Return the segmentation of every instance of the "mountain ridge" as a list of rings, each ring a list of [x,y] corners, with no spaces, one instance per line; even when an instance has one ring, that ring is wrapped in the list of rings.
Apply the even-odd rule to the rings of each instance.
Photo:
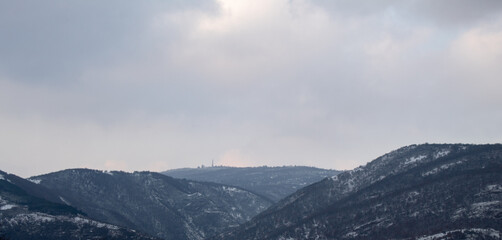
[[[425,144],[404,147],[384,155],[365,165],[319,182],[302,189],[277,203],[238,228],[221,234],[218,238],[225,239],[286,239],[290,238],[313,239],[365,239],[406,238],[411,236],[399,229],[410,229],[414,237],[436,233],[427,231],[424,226],[405,226],[412,223],[414,218],[429,219],[421,222],[433,222],[437,220],[431,220],[432,213],[425,210],[421,212],[417,206],[434,209],[435,214],[439,214],[438,230],[454,230],[455,225],[467,229],[483,226],[499,231],[501,225],[487,224],[483,217],[491,219],[488,223],[493,222],[500,224],[501,220],[496,217],[502,216],[501,195],[484,195],[478,200],[466,197],[475,194],[482,194],[476,189],[477,180],[494,183],[484,187],[495,186],[502,181],[502,145]],[[492,215],[473,215],[469,211],[476,207],[467,204],[474,204],[478,203],[491,204],[487,211],[496,212]],[[467,213],[450,221],[444,215],[454,211],[453,206]],[[447,178],[447,173],[465,185],[466,189]],[[437,189],[442,189],[449,199],[444,199]],[[413,182],[430,183],[426,186],[413,185]],[[457,189],[458,193],[449,191],[449,188]],[[416,212],[403,213],[417,208]],[[472,224],[462,225],[461,220]],[[398,208],[405,203],[408,208]],[[451,199],[463,198],[464,202]],[[422,198],[426,194],[430,198]],[[408,202],[415,199],[413,204]],[[398,221],[395,216],[401,217]],[[357,224],[362,226],[356,229]]]
[[[148,239],[152,240],[156,239],[145,234],[132,230],[101,222],[91,219],[84,213],[72,207],[65,204],[61,204],[57,195],[50,196],[53,192],[42,193],[48,189],[30,182],[15,175],[0,171],[0,239],[50,239],[54,240],[75,239],[116,239],[133,240]],[[58,199],[59,201],[53,202],[46,199]]]
[[[246,221],[270,205],[271,201],[243,189],[215,183],[207,183],[173,178],[159,173],[146,171],[129,173],[118,171],[104,171],[88,169],[69,169],[29,178],[56,192],[66,200],[69,204],[78,208],[93,218],[102,221],[133,229],[137,229],[157,237],[168,239],[202,239],[218,232],[224,228],[237,225]]]

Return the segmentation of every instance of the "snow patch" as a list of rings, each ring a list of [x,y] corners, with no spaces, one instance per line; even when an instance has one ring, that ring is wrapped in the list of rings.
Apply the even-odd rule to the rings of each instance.
[[[194,192],[196,193],[188,194],[186,195],[189,197],[198,197],[202,196],[202,194],[198,192]]]
[[[461,160],[456,162],[455,162],[442,165],[442,166],[435,168],[429,171],[422,174],[422,178],[423,177],[430,175],[435,174],[442,171],[447,169],[453,166],[463,163],[463,161]]]
[[[0,180],[4,180],[9,182],[12,183],[10,179],[6,178],[5,177],[4,175],[0,174]]]
[[[28,214],[19,214],[17,215],[13,218],[8,221],[12,223],[27,222],[50,222],[55,220],[55,217],[53,216],[41,213],[30,213]]]
[[[485,208],[490,206],[495,205],[500,203],[500,201],[491,201],[487,202],[483,202],[475,203],[471,205],[474,208]]]
[[[33,213],[19,214],[12,218],[7,220],[9,224],[14,225],[23,223],[27,223],[34,224],[43,222],[64,221],[68,221],[73,223],[79,226],[86,225],[90,225],[95,226],[99,228],[106,228],[115,231],[121,229],[117,226],[113,225],[99,222],[92,220],[87,219],[80,217],[55,216],[37,212]]]
[[[462,217],[466,212],[467,210],[464,208],[461,208],[457,209],[454,213],[452,217],[452,219],[458,219]]]
[[[351,231],[353,232],[350,232],[346,234],[345,234],[344,238],[353,238],[358,236],[359,234],[357,232]]]
[[[350,192],[354,190],[355,186],[354,180],[352,178],[348,180],[347,183],[347,188],[345,192]]]
[[[59,199],[67,205],[71,205],[68,201],[63,198],[64,197],[59,196]]]
[[[409,197],[414,197],[419,195],[421,194],[417,191],[413,191],[408,193]]]
[[[17,205],[11,204],[6,204],[8,205],[4,205],[0,207],[0,210],[4,211],[5,210],[9,210],[15,207],[19,207]]]
[[[459,216],[466,213],[469,218],[486,217],[494,215],[496,216],[497,214],[502,213],[502,202],[500,201],[488,201],[484,202],[480,202],[472,204],[468,212],[464,211],[459,211],[461,212],[455,213]]]
[[[434,155],[434,159],[437,159],[445,156],[449,154],[450,152],[450,150],[448,149],[444,149],[440,151],[435,153]]]
[[[40,184],[42,180],[40,179],[27,179],[27,180],[36,184]]]
[[[494,185],[488,185],[486,188],[487,191],[497,193],[502,192],[502,186],[497,184],[492,184]]]
[[[408,215],[411,217],[416,217],[420,215],[420,212],[416,211]]]
[[[74,217],[71,221],[77,224],[83,225],[84,224],[89,224],[95,226],[99,228],[107,228],[111,230],[117,230],[120,228],[117,226],[113,225],[99,222],[79,217]]]
[[[242,215],[240,214],[242,213],[231,212],[230,214],[233,218],[238,219],[243,219]]]
[[[480,202],[471,204],[470,208],[466,209],[467,208],[460,208],[456,210],[452,217],[452,219],[458,219],[463,217],[472,218],[484,217],[495,216],[498,214],[502,213],[502,202],[500,201],[487,201],[485,202]]]
[[[426,156],[428,155],[420,155],[418,156],[414,156],[407,159],[406,160],[404,163],[404,165],[407,165],[418,162],[428,157]]]
[[[369,229],[374,227],[375,226],[381,227],[382,226],[389,221],[385,218],[377,218],[373,220],[362,224],[353,228],[354,231]],[[388,226],[390,226],[389,224]]]
[[[494,238],[500,238],[502,235],[499,231],[492,229],[485,229],[473,228],[471,229],[459,229],[436,234],[427,236],[423,236],[417,239],[418,240],[431,240],[440,239],[448,235],[448,234],[462,232],[460,233],[466,234],[468,238],[465,239],[474,239],[476,236],[469,236],[473,233],[474,233]]]
[[[234,187],[230,187],[222,186],[223,190],[224,190],[231,193],[234,192],[242,192],[242,191]]]

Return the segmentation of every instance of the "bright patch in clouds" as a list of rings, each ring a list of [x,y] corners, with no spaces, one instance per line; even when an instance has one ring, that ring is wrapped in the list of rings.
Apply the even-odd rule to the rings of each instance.
[[[240,167],[248,167],[253,166],[253,162],[246,156],[242,154],[240,150],[236,149],[232,149],[227,151],[223,153],[223,155],[216,160],[216,164],[219,165],[227,166]]]

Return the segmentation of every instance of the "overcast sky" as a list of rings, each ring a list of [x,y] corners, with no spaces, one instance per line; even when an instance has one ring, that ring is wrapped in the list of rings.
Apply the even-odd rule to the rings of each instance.
[[[260,166],[305,165],[336,169],[352,169],[396,148],[414,143],[502,143],[502,1],[442,0],[384,0],[378,1],[306,0],[226,0],[98,1],[35,0],[31,1],[0,1],[0,169],[26,177],[58,170],[81,167],[112,170],[162,170],[212,164],[235,166]]]

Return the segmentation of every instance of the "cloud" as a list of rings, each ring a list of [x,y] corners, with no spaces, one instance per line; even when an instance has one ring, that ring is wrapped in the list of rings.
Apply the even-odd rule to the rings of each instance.
[[[0,28],[3,34],[0,44],[0,62],[2,71],[10,77],[24,81],[60,84],[67,84],[78,80],[80,74],[88,69],[129,57],[139,58],[147,52],[150,44],[149,27],[156,15],[179,11],[187,11],[193,9],[199,9],[210,12],[217,8],[213,1],[193,1],[189,2],[175,1],[154,1],[147,4],[133,3],[126,3],[121,1],[72,3],[56,0],[52,0],[43,3],[36,1],[23,2],[6,2],[1,4],[0,16]],[[175,35],[175,31],[170,32]]]
[[[116,2],[8,2],[0,4],[0,41],[0,101],[1,141],[0,163],[14,173],[26,176],[72,167],[117,168],[130,171],[208,165],[211,159],[230,164],[253,165],[310,165],[329,168],[349,169],[402,145],[425,142],[500,142],[499,132],[502,115],[499,106],[502,100],[498,93],[501,58],[501,1],[405,1],[385,0],[362,4],[358,1],[297,0],[181,1],[128,2]]]
[[[491,21],[493,17],[501,16],[502,8],[502,4],[500,1],[492,0],[486,0],[475,2],[464,0],[459,1],[453,0],[439,1],[427,0],[425,1],[410,1],[409,12],[415,12],[421,21],[430,21],[434,24],[437,24],[441,26],[446,26],[471,27],[483,21]]]
[[[363,18],[385,14],[389,14],[402,20],[417,24],[424,24],[443,28],[462,27],[471,27],[481,21],[489,20],[493,17],[499,16],[502,11],[502,2],[495,0],[486,0],[474,2],[467,0],[448,0],[440,1],[430,0],[420,1],[412,0],[408,1],[388,0],[373,1],[370,3],[363,1],[323,0],[314,0],[313,3],[332,13],[333,17],[345,19],[356,18]]]

